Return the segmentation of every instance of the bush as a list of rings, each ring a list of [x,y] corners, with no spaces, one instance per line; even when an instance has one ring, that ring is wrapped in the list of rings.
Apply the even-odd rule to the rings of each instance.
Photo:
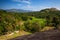
[[[24,25],[25,27],[25,31],[34,32],[39,32],[41,28],[41,24],[40,26],[39,22],[35,22],[27,21],[27,23],[26,21]]]

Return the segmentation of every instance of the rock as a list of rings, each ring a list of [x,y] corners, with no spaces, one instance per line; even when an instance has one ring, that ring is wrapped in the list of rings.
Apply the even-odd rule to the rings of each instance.
[[[50,31],[40,32],[39,32],[28,35],[21,36],[16,38],[10,39],[11,40],[60,40],[60,31],[58,30],[48,30]]]

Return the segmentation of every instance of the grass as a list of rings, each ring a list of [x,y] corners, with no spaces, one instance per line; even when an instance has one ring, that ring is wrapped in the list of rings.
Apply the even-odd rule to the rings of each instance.
[[[38,22],[41,26],[44,26],[46,22],[46,19],[38,18],[32,17],[32,20],[27,20],[32,23],[34,22]]]
[[[19,36],[31,34],[31,33],[23,31],[21,31],[17,33],[13,32],[15,33],[12,35],[7,34],[5,35],[0,36],[0,40],[5,40],[17,37]]]
[[[40,31],[45,31],[52,30],[56,27],[51,26],[53,27],[47,26],[46,26]]]
[[[46,19],[38,18],[33,17],[31,18],[33,19],[28,21],[35,22],[36,22],[36,21],[40,23],[41,24],[46,23]]]

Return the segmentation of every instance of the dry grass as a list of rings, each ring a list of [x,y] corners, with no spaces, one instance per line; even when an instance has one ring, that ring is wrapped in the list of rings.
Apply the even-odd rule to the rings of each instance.
[[[0,40],[5,40],[13,38],[24,35],[26,35],[31,34],[29,32],[21,31],[16,33],[15,31],[12,35],[9,34],[1,36],[0,35]]]
[[[56,27],[45,26],[47,27],[45,27],[40,31],[45,31],[52,30]]]

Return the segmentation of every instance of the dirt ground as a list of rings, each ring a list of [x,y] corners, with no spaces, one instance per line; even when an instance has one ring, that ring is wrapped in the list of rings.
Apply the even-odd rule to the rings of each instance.
[[[38,32],[28,35],[26,35],[18,37],[11,39],[9,40],[60,40],[60,30],[52,30],[43,32]]]

